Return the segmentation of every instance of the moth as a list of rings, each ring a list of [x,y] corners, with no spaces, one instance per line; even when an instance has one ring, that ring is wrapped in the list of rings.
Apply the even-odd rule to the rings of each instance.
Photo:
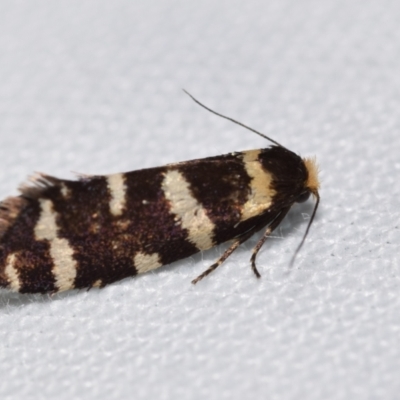
[[[0,205],[0,286],[21,293],[53,293],[73,289],[101,287],[124,278],[152,270],[228,241],[231,245],[218,260],[191,283],[196,283],[216,269],[244,242],[259,230],[265,228],[264,234],[252,251],[251,266],[256,276],[260,277],[255,262],[257,254],[266,240],[282,221],[294,203],[306,201],[311,194],[316,198],[315,206],[303,238],[295,254],[299,251],[307,235],[317,210],[320,198],[319,193],[318,169],[314,158],[302,158],[274,140],[243,124],[210,109],[186,92],[194,101],[207,110],[246,128],[270,141],[272,145],[263,149],[250,150],[172,164],[165,166],[103,176],[84,176],[76,180],[66,180],[39,173],[27,184],[20,186],[20,196],[6,198]]]

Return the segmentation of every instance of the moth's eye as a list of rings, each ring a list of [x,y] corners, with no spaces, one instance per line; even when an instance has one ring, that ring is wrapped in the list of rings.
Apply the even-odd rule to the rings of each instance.
[[[296,200],[296,202],[301,203],[307,201],[310,196],[310,191],[306,191],[302,193],[301,193]]]

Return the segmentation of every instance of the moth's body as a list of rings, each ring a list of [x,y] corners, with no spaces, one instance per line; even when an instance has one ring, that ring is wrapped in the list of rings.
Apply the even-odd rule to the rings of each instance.
[[[294,202],[305,200],[310,193],[316,194],[318,189],[317,169],[313,160],[302,158],[282,146],[273,146],[265,149],[247,151],[114,175],[85,177],[77,181],[63,180],[42,175],[31,185],[23,187],[20,196],[6,199],[0,206],[0,286],[24,293],[65,291],[69,289],[102,286],[121,279],[151,270],[233,239],[233,247],[207,273],[216,268],[237,246],[263,227],[267,227],[266,238],[284,217]]]

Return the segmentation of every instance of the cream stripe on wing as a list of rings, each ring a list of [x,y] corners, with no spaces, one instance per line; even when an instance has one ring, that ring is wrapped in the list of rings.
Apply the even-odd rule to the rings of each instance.
[[[61,183],[60,188],[61,193],[64,198],[66,198],[70,196],[70,189],[63,183]]]
[[[100,288],[102,284],[102,280],[100,279],[96,280],[92,285],[94,287]]]
[[[139,252],[135,254],[134,259],[134,264],[138,274],[147,272],[148,271],[158,268],[163,265],[161,264],[159,253],[147,254],[140,252]]]
[[[166,172],[162,185],[165,197],[170,203],[170,211],[175,214],[177,219],[180,223],[182,228],[188,230],[188,240],[192,243],[200,250],[210,249],[213,245],[213,240],[214,224],[208,217],[202,206],[193,196],[189,187],[189,184],[181,173],[177,170],[171,170]]]
[[[9,286],[11,290],[17,292],[20,290],[21,284],[19,277],[18,271],[15,267],[16,255],[14,254],[10,254],[7,258],[6,262],[6,266],[4,271],[6,276],[9,283]]]
[[[242,209],[241,221],[244,221],[252,217],[259,215],[272,205],[272,199],[276,192],[271,188],[272,176],[262,166],[258,158],[261,150],[252,150],[244,152],[243,159],[244,164],[247,174],[251,177],[250,188],[250,193],[247,200]]]
[[[39,201],[41,208],[40,218],[35,227],[35,238],[38,240],[48,240],[50,245],[50,254],[54,263],[52,271],[55,279],[55,284],[59,291],[63,291],[73,288],[76,275],[77,264],[73,257],[74,252],[67,239],[57,237],[57,224],[56,220],[57,214],[53,209],[53,204],[51,200],[41,199]]]
[[[126,204],[126,192],[125,175],[120,173],[107,176],[107,182],[111,197],[110,204],[110,210],[113,215],[118,216],[122,214]]]

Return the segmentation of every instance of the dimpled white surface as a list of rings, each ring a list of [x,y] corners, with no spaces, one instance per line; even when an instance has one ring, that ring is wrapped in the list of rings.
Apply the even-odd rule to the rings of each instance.
[[[112,173],[269,145],[264,140],[199,108],[180,89],[185,88],[211,107],[257,128],[302,155],[317,155],[321,171],[321,206],[307,241],[291,272],[287,264],[302,236],[313,202],[296,205],[257,259],[262,278],[258,282],[250,271],[249,256],[257,238],[250,240],[211,276],[195,286],[189,283],[223,252],[222,246],[134,279],[128,279],[100,290],[75,291],[53,296],[21,295],[0,291],[0,398],[5,399],[308,399],[397,399],[400,391],[400,199],[400,5],[398,1],[347,0],[196,1],[60,0],[56,1],[24,0],[0,4],[0,198],[16,193],[16,187],[34,170],[70,179],[72,171],[93,174]]]

